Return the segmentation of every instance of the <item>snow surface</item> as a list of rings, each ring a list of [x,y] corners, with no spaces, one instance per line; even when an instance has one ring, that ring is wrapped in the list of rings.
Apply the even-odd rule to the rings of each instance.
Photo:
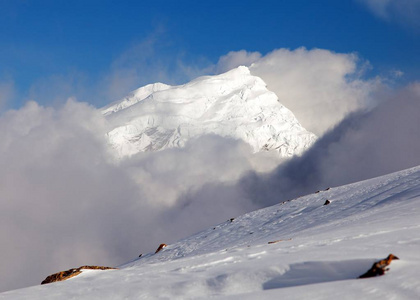
[[[124,265],[118,270],[84,272],[78,276],[66,281],[1,293],[0,299],[204,299],[208,298],[237,299],[271,299],[275,298],[295,299],[419,299],[420,293],[420,166],[414,168],[353,184],[334,188],[291,200],[279,199],[279,204],[249,213],[217,225],[171,245],[157,254],[147,254]],[[355,279],[370,268],[374,261],[384,258],[391,252],[401,259],[391,263],[389,272],[384,276],[367,279]],[[328,205],[323,205],[327,199],[332,202]],[[283,240],[273,244],[267,242]]]
[[[213,134],[236,139],[241,139],[251,145],[254,152],[265,151],[278,151],[281,157],[288,157],[301,153],[312,145],[317,137],[302,127],[291,111],[282,105],[276,95],[268,90],[262,79],[251,75],[247,67],[242,66],[220,75],[200,77],[184,85],[178,86],[171,86],[159,83],[147,85],[134,91],[124,99],[111,104],[101,110],[108,120],[112,129],[107,134],[110,144],[116,151],[118,157],[130,156],[141,151],[156,151],[174,147],[183,147],[188,139],[207,134]]]

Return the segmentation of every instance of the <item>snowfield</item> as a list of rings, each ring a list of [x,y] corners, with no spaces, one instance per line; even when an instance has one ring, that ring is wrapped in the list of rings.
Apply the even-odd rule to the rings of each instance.
[[[200,77],[184,85],[174,86],[158,83],[147,85],[136,90],[125,98],[115,102],[101,109],[102,114],[106,117],[112,129],[107,134],[110,145],[115,151],[117,157],[121,158],[145,151],[156,151],[176,147],[183,147],[190,138],[194,138],[207,134],[215,134],[220,136],[243,140],[253,148],[254,152],[265,151],[277,151],[280,157],[288,157],[301,153],[310,147],[317,137],[302,127],[292,112],[281,104],[277,96],[267,89],[266,85],[261,78],[251,75],[247,67],[242,66],[223,74],[212,76]]]
[[[292,299],[420,299],[420,166],[373,179],[315,193],[295,199],[278,199],[279,204],[244,215],[217,225],[171,245],[156,254],[150,253],[121,266],[119,270],[95,271],[85,271],[80,275],[66,281],[12,291],[0,294],[0,299],[202,299],[210,298],[231,299],[271,299],[275,298]],[[384,258],[391,253],[401,258],[391,263],[389,272],[384,276],[366,279],[355,279],[370,268],[374,261]],[[327,199],[332,202],[328,205],[323,205]]]

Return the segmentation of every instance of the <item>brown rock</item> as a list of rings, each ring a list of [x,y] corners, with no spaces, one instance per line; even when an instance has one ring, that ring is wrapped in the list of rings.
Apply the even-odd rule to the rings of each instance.
[[[392,260],[398,260],[399,258],[392,254],[391,255],[390,253],[388,257],[384,259],[374,263],[370,269],[365,273],[358,277],[361,278],[367,278],[384,275],[384,273],[390,269],[386,267],[391,263]]]
[[[324,204],[325,205],[327,205],[331,203],[331,201],[327,199]]]
[[[159,252],[164,248],[168,246],[167,245],[163,243],[162,244],[161,243],[155,252],[155,254]]]
[[[100,270],[115,269],[117,268],[98,266],[82,266],[78,268],[73,268],[68,270],[59,272],[48,276],[44,281],[42,281],[41,285],[59,281],[63,281],[81,274],[83,269],[95,269]]]
[[[283,240],[281,240],[269,241],[268,244],[272,244],[284,241],[289,241],[293,239],[291,238]]]

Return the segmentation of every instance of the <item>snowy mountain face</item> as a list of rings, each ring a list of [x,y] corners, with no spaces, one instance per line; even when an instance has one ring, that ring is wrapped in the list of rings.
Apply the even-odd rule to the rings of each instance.
[[[77,276],[65,281],[8,292],[0,294],[1,299],[245,299],[420,299],[420,279],[418,272],[420,265],[420,166],[414,168],[361,182],[329,189],[291,200],[279,199],[279,204],[249,213],[224,222],[164,248],[161,252],[146,254],[114,270],[101,271],[87,270]],[[391,262],[390,269],[384,276],[365,279],[356,279],[369,269],[375,261],[387,257],[391,252],[400,259]]]
[[[277,151],[281,157],[286,157],[301,153],[313,144],[316,139],[315,135],[305,130],[291,112],[281,104],[275,94],[267,90],[265,83],[258,77],[251,75],[248,67],[239,67],[221,75],[201,77],[182,86],[171,86],[159,83],[148,85],[136,90],[124,99],[108,106],[101,110],[111,124],[112,129],[107,135],[111,145],[116,151],[118,157],[126,157],[142,151],[156,151],[174,147],[183,147],[188,140],[206,134],[213,134],[243,140],[253,148],[254,152],[265,151]]]

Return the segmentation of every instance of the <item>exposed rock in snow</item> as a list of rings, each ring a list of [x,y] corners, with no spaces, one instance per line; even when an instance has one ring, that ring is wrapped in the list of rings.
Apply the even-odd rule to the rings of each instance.
[[[161,243],[155,252],[155,254],[159,252],[166,247],[167,247],[167,245],[163,243],[162,244]]]
[[[188,139],[195,138],[205,134],[213,134],[242,140],[250,144],[255,152],[264,151],[277,151],[281,157],[286,157],[301,153],[309,147],[317,137],[303,128],[290,110],[283,106],[275,94],[266,89],[266,85],[261,78],[251,75],[248,67],[239,67],[221,75],[200,77],[184,85],[176,86],[171,86],[159,83],[147,85],[133,92],[121,101],[114,102],[101,110],[110,122],[112,130],[108,134],[109,141],[119,157],[129,156],[142,151],[156,151],[168,148],[184,146]]]
[[[59,272],[48,276],[45,280],[40,283],[42,284],[46,284],[66,280],[76,276],[80,274],[85,270],[103,270],[116,269],[116,268],[100,266],[82,266],[78,268],[73,268],[68,270]]]
[[[381,260],[374,263],[370,269],[365,273],[358,277],[361,278],[367,278],[379,276],[384,275],[386,271],[390,270],[387,268],[390,264],[392,260],[399,260],[399,258],[392,254],[389,254],[387,258]]]

